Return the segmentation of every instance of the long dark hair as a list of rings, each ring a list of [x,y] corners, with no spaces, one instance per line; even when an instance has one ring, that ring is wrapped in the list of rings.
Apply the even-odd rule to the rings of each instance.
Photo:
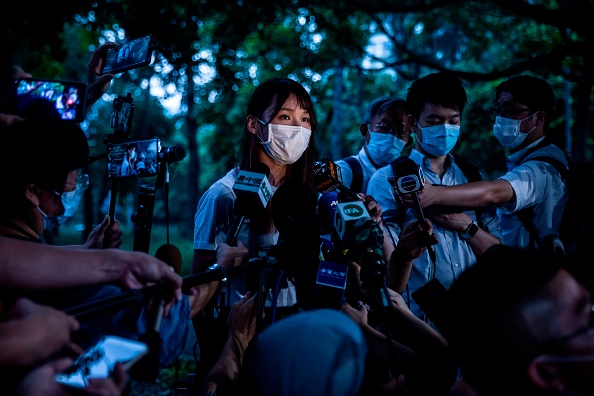
[[[272,78],[259,85],[254,91],[248,104],[247,115],[251,115],[262,119],[262,114],[272,107],[274,116],[278,113],[287,99],[292,95],[296,98],[298,105],[309,112],[312,133],[310,138],[308,147],[298,161],[293,164],[287,165],[287,171],[286,176],[287,180],[303,183],[313,188],[313,165],[316,160],[317,152],[314,141],[314,135],[318,128],[317,119],[312,100],[309,94],[300,83],[288,78]],[[238,162],[240,169],[251,169],[254,163],[258,161],[258,153],[261,147],[258,137],[248,131],[246,126],[243,134],[241,145],[240,157]]]
[[[314,135],[318,128],[317,119],[312,100],[309,94],[300,83],[288,78],[272,78],[262,83],[254,91],[247,106],[247,114],[262,119],[262,115],[272,109],[272,116],[276,116],[288,98],[294,96],[299,106],[309,111],[310,123],[312,132],[307,149],[295,163],[287,165],[286,169],[285,182],[302,183],[314,190],[313,164],[316,160],[317,154],[314,141]],[[246,125],[242,138],[240,156],[238,163],[239,169],[251,169],[258,160],[259,150],[262,150],[259,138],[248,130]],[[261,215],[252,217],[251,228],[262,233],[274,230],[270,202]],[[265,122],[270,121],[266,118]]]

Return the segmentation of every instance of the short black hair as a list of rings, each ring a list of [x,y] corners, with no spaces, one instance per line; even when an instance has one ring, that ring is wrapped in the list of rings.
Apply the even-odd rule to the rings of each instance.
[[[402,110],[403,111],[408,112],[405,99],[403,99],[392,97],[380,97],[373,100],[368,107],[364,120],[364,123],[368,123],[372,122],[373,118],[378,115],[383,114],[389,111],[394,112]]]
[[[553,90],[549,83],[540,78],[528,75],[522,75],[509,78],[501,83],[496,87],[495,101],[498,100],[502,92],[510,92],[513,96],[514,101],[527,106],[530,110],[534,111],[538,110],[546,113],[545,127],[547,127],[552,116],[554,107],[554,95]]]
[[[566,267],[565,259],[552,254],[502,245],[494,245],[478,259],[477,263],[464,271],[447,292],[447,302],[449,307],[448,332],[444,334],[460,366],[462,375],[467,383],[482,395],[513,394],[522,394],[520,390],[532,389],[524,370],[537,349],[543,341],[533,332],[534,324],[525,322],[521,309],[537,301],[542,301],[547,298],[546,286],[559,270]]]
[[[20,123],[13,124],[3,130],[3,143],[5,150],[0,159],[0,166],[4,171],[3,181],[4,197],[13,205],[18,205],[22,197],[23,188],[30,183],[35,183],[42,187],[62,193],[69,172],[87,166],[89,157],[89,147],[86,135],[78,123],[54,119],[47,119],[31,117]]]
[[[456,109],[462,114],[467,102],[467,97],[465,89],[460,79],[452,73],[448,72],[437,72],[425,76],[414,81],[409,88],[406,99],[406,103],[409,111],[415,119],[418,119],[424,107],[427,103],[431,103],[449,108]]]

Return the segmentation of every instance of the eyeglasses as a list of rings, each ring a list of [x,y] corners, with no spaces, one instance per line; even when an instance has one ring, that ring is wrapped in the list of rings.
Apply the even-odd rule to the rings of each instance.
[[[370,132],[378,132],[386,134],[390,134],[397,135],[406,133],[408,130],[408,124],[404,123],[396,125],[384,124],[380,124],[368,123],[369,126],[373,126],[377,129],[376,130]]]
[[[80,174],[77,178],[75,184],[75,189],[72,191],[68,191],[71,192],[77,192],[77,191],[81,193],[83,192],[88,188],[89,184],[89,178],[88,174]],[[61,193],[54,190],[53,193],[59,197],[61,198],[63,194],[68,193],[63,191]],[[64,187],[70,186],[74,183],[65,183]]]
[[[520,114],[524,112],[530,112],[533,110],[529,108],[506,107],[496,106],[492,107],[491,108],[491,112],[496,116],[501,116],[507,118],[512,117],[515,115]]]

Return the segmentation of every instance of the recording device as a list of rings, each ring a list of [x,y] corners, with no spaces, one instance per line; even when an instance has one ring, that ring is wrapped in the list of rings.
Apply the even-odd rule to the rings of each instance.
[[[114,336],[105,336],[99,342],[77,358],[69,368],[56,376],[56,381],[66,385],[78,388],[86,388],[89,378],[108,378],[117,363],[122,363],[126,371],[130,368],[143,356],[148,352],[147,344],[137,341]]]
[[[421,226],[426,230],[427,223],[421,206],[418,197],[417,192],[424,188],[425,181],[423,172],[421,167],[411,159],[409,157],[401,156],[392,163],[394,177],[388,179],[392,186],[401,194],[411,194],[413,201],[416,214]],[[435,265],[436,262],[436,255],[433,247],[430,243],[427,247],[430,258]]]
[[[327,158],[322,158],[321,160],[314,163],[314,178],[316,190],[322,194],[335,191],[338,193],[339,202],[345,202],[360,201],[361,197],[357,193],[350,189],[342,183],[342,174],[339,166]]]
[[[266,207],[272,195],[272,188],[268,180],[268,176],[270,172],[269,166],[257,161],[250,170],[239,170],[238,174],[234,183],[233,188],[236,195],[236,199],[234,205],[234,218],[233,223],[227,234],[225,243],[232,246],[236,244],[238,235],[245,219],[253,216],[258,210],[258,208]]]
[[[30,78],[22,78],[17,80],[15,84],[16,94],[16,108],[15,113],[20,116],[26,117],[28,107],[35,106],[39,103],[46,101],[50,103],[54,111],[48,111],[45,115],[49,118],[58,118],[62,120],[75,122],[79,123],[84,121],[86,108],[86,95],[87,85],[82,82],[46,79]],[[39,117],[39,112],[35,114]]]
[[[160,139],[155,139],[131,141],[120,143],[112,143],[107,145],[107,170],[108,178],[149,177],[158,175],[159,171],[159,157],[161,150],[161,146]]]
[[[153,52],[155,44],[151,34],[137,39],[126,42],[108,50],[105,54],[102,60],[102,64],[99,75],[103,75],[107,73],[116,74],[148,65],[152,62]]]
[[[432,278],[429,282],[412,292],[411,296],[417,304],[423,311],[429,320],[431,320],[435,326],[442,334],[446,334],[447,330],[447,316],[448,308],[446,304],[448,297],[447,290],[443,284],[436,278]]]
[[[383,232],[380,226],[371,218],[361,218],[355,223],[350,231],[344,236],[343,241],[344,245],[348,247],[346,251],[346,258],[357,263],[361,266],[360,277],[362,283],[361,287],[367,289],[368,293],[372,299],[373,308],[377,310],[385,311],[392,308],[390,296],[385,282],[387,273],[387,264],[384,258],[383,251]]]
[[[135,106],[130,92],[126,97],[120,96],[116,97],[113,102],[112,111],[110,115],[110,127],[115,130],[116,134],[126,138],[130,135]],[[104,136],[104,142],[108,141],[108,136]],[[121,138],[118,140],[125,140]]]

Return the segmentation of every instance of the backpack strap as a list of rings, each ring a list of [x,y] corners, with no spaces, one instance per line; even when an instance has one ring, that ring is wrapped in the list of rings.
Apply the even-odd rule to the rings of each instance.
[[[543,147],[547,146],[551,143],[545,138],[537,145],[526,152],[516,163],[516,167],[524,163],[532,160],[545,162],[553,166],[560,174],[563,180],[567,180],[569,170],[562,162],[555,158],[547,155],[541,155],[529,157],[530,154]],[[537,229],[533,221],[535,214],[533,206],[531,207],[522,209],[517,212],[517,216],[530,235],[529,248],[534,251],[537,245],[542,251],[543,247],[543,242],[539,236]],[[566,152],[565,155],[569,163],[571,163],[569,157]]]
[[[363,174],[362,167],[360,163],[356,157],[350,156],[342,159],[351,167],[352,173],[352,180],[351,184],[350,189],[357,193],[362,192],[363,180]]]

